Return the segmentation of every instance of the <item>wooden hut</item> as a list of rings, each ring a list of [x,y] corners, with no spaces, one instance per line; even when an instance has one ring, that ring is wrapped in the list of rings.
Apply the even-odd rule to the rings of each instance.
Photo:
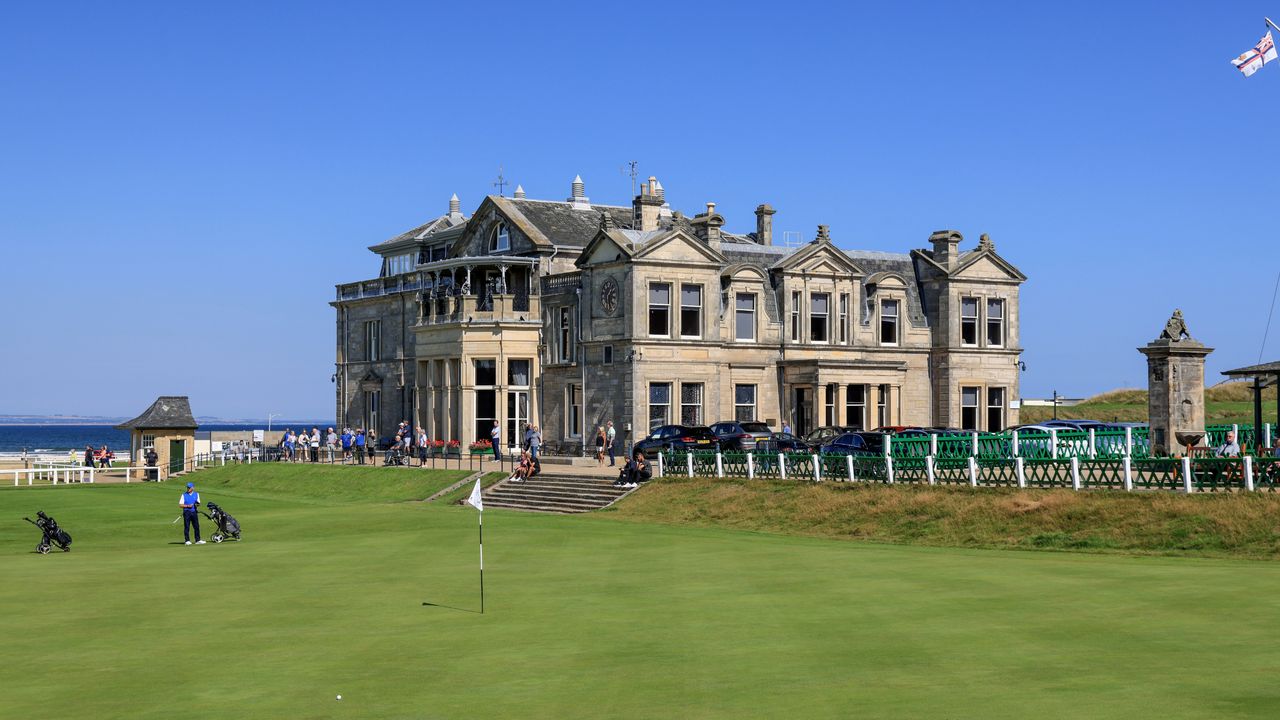
[[[169,474],[182,471],[187,460],[194,456],[195,432],[198,426],[193,416],[188,396],[160,396],[150,407],[137,417],[116,427],[129,430],[131,435],[130,454],[137,465],[143,465],[146,449],[154,447],[158,456],[157,466],[167,468]]]

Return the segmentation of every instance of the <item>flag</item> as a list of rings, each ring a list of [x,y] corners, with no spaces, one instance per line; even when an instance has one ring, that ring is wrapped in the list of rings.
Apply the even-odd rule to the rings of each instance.
[[[1254,48],[1231,61],[1247,78],[1263,67],[1264,64],[1277,59],[1277,52],[1270,29]]]
[[[466,501],[466,502],[482,512],[483,510],[483,504],[481,494],[482,490],[480,481],[478,478],[472,492]]]

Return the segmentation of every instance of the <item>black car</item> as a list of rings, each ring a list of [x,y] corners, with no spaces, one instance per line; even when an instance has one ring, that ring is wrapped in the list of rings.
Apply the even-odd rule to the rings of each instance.
[[[756,451],[772,453],[783,452],[787,453],[796,452],[806,453],[810,452],[810,447],[801,439],[789,433],[775,432],[767,439],[757,440]]]
[[[838,436],[820,447],[820,454],[878,456],[882,456],[884,452],[884,443],[885,433],[875,432],[851,432]]]
[[[706,426],[666,425],[653,429],[649,435],[635,443],[633,451],[642,451],[646,458],[655,457],[659,452],[668,453],[672,452],[716,450],[719,442],[715,434]]]
[[[816,429],[805,435],[803,440],[811,450],[817,450],[835,438],[846,433],[855,432],[856,428],[841,426],[824,426]]]
[[[770,438],[772,432],[766,424],[761,422],[750,422],[726,421],[713,424],[710,428],[719,441],[720,447],[723,451],[749,451],[755,449],[759,442]]]

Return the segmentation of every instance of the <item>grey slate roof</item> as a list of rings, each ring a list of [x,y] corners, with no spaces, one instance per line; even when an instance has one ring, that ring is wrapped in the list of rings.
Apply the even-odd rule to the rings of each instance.
[[[118,429],[193,429],[198,427],[191,410],[188,396],[161,396],[146,410],[137,417],[115,427]]]
[[[602,213],[609,213],[616,227],[627,228],[633,223],[632,209],[628,207],[593,205],[587,210],[576,210],[568,202],[507,198],[505,200],[513,205],[555,245],[584,247],[593,239],[599,229]]]
[[[369,247],[371,251],[378,252],[394,248],[401,245],[412,245],[419,241],[427,239],[432,234],[454,227],[465,225],[466,220],[456,221],[447,214],[433,219],[404,233]]]

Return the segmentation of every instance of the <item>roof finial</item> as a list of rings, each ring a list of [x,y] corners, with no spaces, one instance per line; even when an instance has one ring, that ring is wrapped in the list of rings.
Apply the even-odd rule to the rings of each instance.
[[[516,199],[524,199],[526,196],[525,192],[522,186],[518,184],[512,196]]]
[[[589,199],[585,195],[585,187],[580,175],[576,175],[572,183],[572,191],[571,196],[568,200],[574,209],[579,210],[585,210],[590,209]]]
[[[819,224],[818,228],[817,241],[823,241],[830,242],[829,226],[824,224]]]
[[[989,235],[984,233],[985,234],[980,235],[979,245],[979,249],[991,252],[995,251],[994,243],[991,240]]]
[[[460,214],[460,201],[455,192],[449,200],[449,214]]]

